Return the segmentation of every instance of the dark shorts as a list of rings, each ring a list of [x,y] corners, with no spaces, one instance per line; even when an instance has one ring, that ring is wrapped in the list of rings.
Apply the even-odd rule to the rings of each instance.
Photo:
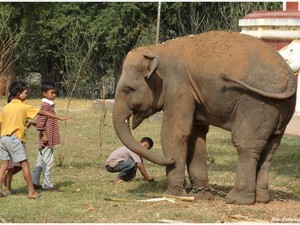
[[[118,177],[123,180],[128,181],[133,179],[136,175],[136,171],[137,167],[135,161],[132,160],[132,159],[129,159],[121,161],[114,167],[110,167],[112,166],[106,165],[106,167],[107,171],[112,172],[119,172]]]

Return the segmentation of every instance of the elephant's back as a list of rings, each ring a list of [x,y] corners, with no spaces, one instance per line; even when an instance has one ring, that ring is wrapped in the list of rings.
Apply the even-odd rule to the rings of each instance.
[[[253,37],[235,32],[217,31],[212,31],[204,33],[177,38],[158,45],[152,45],[138,48],[133,51],[139,54],[157,54],[164,65],[173,66],[183,65],[190,71],[195,80],[203,79],[199,83],[207,76],[210,81],[215,80],[214,82],[222,82],[219,78],[220,74],[225,74],[231,77],[242,81],[253,87],[257,88],[266,92],[275,93],[285,92],[287,85],[293,73],[289,66],[276,50],[259,40]]]
[[[176,48],[181,49],[182,60],[194,71],[195,76],[202,76],[204,74],[218,78],[221,74],[225,74],[236,79],[243,81],[249,85],[264,91],[273,93],[283,92],[286,90],[288,82],[291,76],[292,72],[290,68],[276,50],[259,40],[253,37],[235,32],[214,31],[201,34],[182,38],[166,43],[170,49]]]

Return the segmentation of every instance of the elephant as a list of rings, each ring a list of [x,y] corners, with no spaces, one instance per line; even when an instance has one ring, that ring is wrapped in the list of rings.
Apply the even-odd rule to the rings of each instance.
[[[210,125],[222,128],[231,132],[231,138],[238,155],[238,162],[236,176],[232,190],[225,197],[226,203],[248,205],[258,202],[266,203],[270,201],[270,196],[268,184],[268,175],[272,158],[280,143],[286,127],[292,116],[295,104],[296,81],[291,69],[276,50],[256,38],[247,35],[229,31],[212,31],[170,40],[161,44],[145,46],[133,49],[127,54],[123,63],[122,73],[117,84],[113,114],[113,125],[117,135],[123,144],[136,153],[152,162],[166,167],[166,195],[180,197],[193,196],[197,199],[206,194],[209,183],[208,178],[206,138]],[[159,111],[163,111],[161,130],[161,141],[163,156],[143,149],[132,135],[131,129],[135,129],[147,118]],[[196,193],[188,193],[184,187],[185,181],[185,167],[192,187],[203,191]]]

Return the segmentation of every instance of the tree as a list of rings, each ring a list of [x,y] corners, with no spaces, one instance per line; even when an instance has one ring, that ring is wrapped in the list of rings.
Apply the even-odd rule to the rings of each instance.
[[[104,42],[104,46],[100,49],[107,49],[104,53],[108,53],[103,58],[105,65],[105,72],[109,71],[113,73],[114,79],[116,84],[122,69],[122,63],[126,54],[135,47],[145,28],[149,26],[149,24],[155,23],[156,13],[156,9],[155,4],[151,3],[109,3],[101,12],[98,18],[98,26],[100,26],[103,31],[102,39]]]
[[[99,2],[97,3],[14,3],[13,5],[21,10],[23,18],[22,23],[26,28],[26,34],[22,40],[22,48],[17,49],[22,59],[18,61],[18,69],[20,74],[25,74],[24,71],[35,72],[41,73],[42,80],[47,80],[54,81],[58,84],[63,82],[61,74],[56,66],[60,62],[58,53],[63,45],[64,36],[68,33],[69,26],[76,20],[80,21],[81,25],[80,29],[85,29],[87,24],[91,32],[99,33],[99,40],[95,48],[92,56],[88,74],[82,79],[80,91],[94,89],[93,84],[102,82],[102,77],[108,74],[116,79],[120,71],[124,55],[133,48],[142,31],[145,26],[145,20],[149,17],[141,13],[140,6],[147,8],[150,4],[136,3],[107,3]],[[82,93],[81,91],[80,96],[86,96],[88,92]],[[65,93],[65,90],[59,93]]]
[[[69,98],[73,98],[77,86],[80,81],[83,77],[88,75],[88,69],[90,66],[91,61],[91,57],[93,53],[98,42],[98,37],[97,33],[92,32],[87,26],[85,30],[82,30],[78,20],[73,22],[75,23],[70,24],[67,32],[63,33],[64,40],[63,38],[62,46],[58,47],[59,51],[60,65],[56,66],[58,67],[63,78],[63,86],[67,92]]]
[[[61,53],[66,43],[66,39],[72,37],[71,25],[77,23],[78,32],[82,46],[81,50],[87,51],[88,46],[86,41],[84,45],[85,34],[97,36],[97,41],[89,58],[89,62],[85,72],[79,80],[73,94],[82,97],[91,97],[93,89],[102,90],[105,85],[109,95],[113,95],[125,55],[136,46],[155,44],[155,30],[157,15],[157,3],[153,2],[48,2],[13,2],[11,3],[0,3],[1,9],[5,6],[12,8],[9,22],[5,28],[16,33],[22,32],[14,46],[15,61],[11,64],[15,67],[19,79],[25,79],[34,73],[39,75],[42,81],[46,80],[55,82],[61,96],[68,94],[67,86],[62,74],[66,74],[70,66],[61,64],[68,63],[61,60]],[[212,30],[228,30],[239,31],[238,19],[255,10],[279,9],[282,3],[265,2],[261,3],[257,2],[252,3],[246,2],[163,2],[161,9],[161,23],[160,42],[180,36],[199,33]]]
[[[16,59],[14,54],[16,46],[17,46],[21,36],[22,36],[23,32],[18,30],[18,28],[12,27],[11,28],[10,24],[12,17],[12,9],[9,4],[2,7],[0,7],[0,94],[4,96],[7,92],[8,87],[9,87],[11,82],[15,80],[15,76],[16,76],[13,63],[14,63]]]
[[[19,49],[23,60],[18,62],[21,66],[20,70],[24,70],[41,74],[41,81],[50,81],[57,84],[56,85],[59,89],[62,79],[61,75],[55,66],[59,63],[58,51],[59,53],[58,47],[61,46],[63,39],[62,35],[65,29],[76,19],[76,15],[80,12],[80,5],[76,4],[54,3],[43,3],[37,2],[35,3],[15,3],[14,6],[20,8],[24,17],[22,22],[26,28],[26,34],[22,41],[22,45],[25,48]]]
[[[225,30],[240,31],[238,24],[238,20],[250,13],[254,11],[265,10],[278,10],[282,8],[282,3],[264,2],[262,3],[256,2],[190,2],[179,2],[175,3],[162,3],[162,20],[161,24],[162,30],[161,41],[163,41],[181,36],[200,33],[213,30]]]

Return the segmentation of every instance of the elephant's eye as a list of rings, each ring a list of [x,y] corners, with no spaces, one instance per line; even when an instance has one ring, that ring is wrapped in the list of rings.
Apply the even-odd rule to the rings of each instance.
[[[125,87],[123,90],[125,94],[129,94],[134,91],[134,89],[130,87]]]

